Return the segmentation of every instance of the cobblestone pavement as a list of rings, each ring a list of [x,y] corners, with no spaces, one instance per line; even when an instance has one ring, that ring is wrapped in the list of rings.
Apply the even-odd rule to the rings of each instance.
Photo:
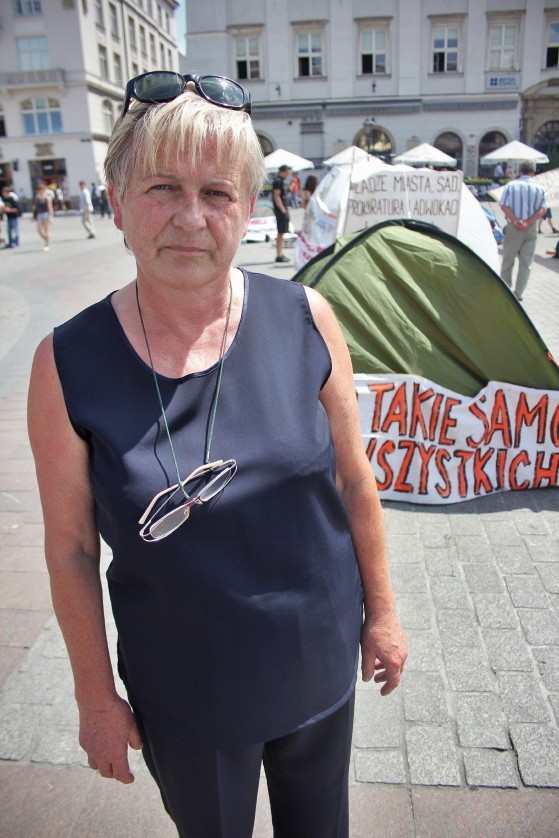
[[[412,646],[403,687],[388,698],[381,698],[376,687],[359,683],[351,776],[352,836],[553,836],[559,832],[559,494],[557,490],[508,493],[447,507],[385,503],[392,573],[401,616]],[[55,325],[133,277],[133,264],[110,221],[97,219],[98,238],[85,241],[78,217],[56,218],[51,252],[43,253],[32,223],[23,220],[23,247],[0,254],[0,579],[0,837],[13,838],[32,836],[171,836],[175,834],[158,801],[157,793],[138,756],[133,755],[137,781],[131,788],[105,781],[89,770],[77,742],[77,720],[68,661],[52,609],[43,558],[41,517],[25,426],[25,401],[32,352],[41,337]],[[559,358],[559,261],[544,256],[557,238],[542,234],[524,305],[552,352]],[[274,265],[272,245],[251,244],[240,247],[236,263],[287,278],[293,275],[293,265]],[[265,838],[272,835],[263,787],[254,836]],[[107,610],[108,631],[114,646],[114,626]]]

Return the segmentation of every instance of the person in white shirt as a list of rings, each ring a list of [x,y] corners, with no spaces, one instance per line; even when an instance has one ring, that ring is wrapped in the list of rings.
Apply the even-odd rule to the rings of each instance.
[[[93,206],[90,192],[85,181],[80,181],[79,207],[83,226],[88,234],[88,238],[91,239],[95,238],[95,228],[92,220],[93,212]]]

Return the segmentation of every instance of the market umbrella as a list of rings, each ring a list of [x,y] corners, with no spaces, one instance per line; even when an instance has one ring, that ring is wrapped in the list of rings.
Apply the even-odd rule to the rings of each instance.
[[[403,163],[411,165],[421,165],[425,166],[432,165],[436,165],[452,167],[456,167],[456,159],[450,156],[431,145],[427,143],[423,143],[393,158],[393,163]]]
[[[356,146],[352,145],[329,158],[323,161],[323,165],[329,167],[336,165],[344,165],[353,164],[361,160],[367,159],[368,153],[364,150]]]
[[[265,157],[265,165],[268,172],[277,171],[281,165],[288,165],[293,171],[300,171],[306,169],[313,169],[314,165],[312,161],[290,152],[283,149],[277,149]]]
[[[544,164],[549,162],[549,158],[543,153],[517,140],[508,143],[483,156],[480,160],[481,165],[490,164],[494,164],[498,162],[520,162],[528,160],[538,164]]]

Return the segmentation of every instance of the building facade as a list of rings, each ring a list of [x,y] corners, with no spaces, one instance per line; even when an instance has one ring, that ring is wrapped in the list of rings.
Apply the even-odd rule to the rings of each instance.
[[[39,179],[62,186],[67,196],[77,195],[79,180],[97,183],[102,181],[103,164],[110,134],[120,111],[126,82],[131,77],[152,69],[179,69],[174,15],[178,5],[177,0],[2,0],[0,7],[0,185],[13,182],[19,195],[31,196]]]
[[[253,98],[255,126],[266,154],[279,147],[301,154],[319,166],[322,160],[353,143],[387,159],[425,141],[456,157],[459,166],[471,177],[481,173],[479,157],[515,138],[557,155],[559,120],[559,2],[551,0],[283,0],[190,0],[187,7],[187,52],[183,71],[229,75],[247,86]]]

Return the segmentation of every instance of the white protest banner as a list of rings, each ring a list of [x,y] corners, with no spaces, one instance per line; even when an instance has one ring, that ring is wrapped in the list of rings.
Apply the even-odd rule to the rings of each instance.
[[[547,195],[547,202],[548,206],[552,206],[559,205],[559,168],[557,168],[534,176],[532,182],[536,183],[545,188]],[[505,186],[501,186],[489,191],[488,193],[495,201],[500,202]]]
[[[456,235],[458,226],[463,175],[462,172],[438,172],[425,169],[420,170],[402,169],[388,167],[364,178],[351,181],[344,225],[344,233],[350,233],[392,218],[412,218],[435,224],[447,233]]]
[[[420,376],[408,375],[362,375],[354,375],[358,399],[363,440],[382,498],[425,504],[443,504],[463,501],[507,490],[533,489],[559,486],[559,391],[545,391],[492,381],[474,397],[468,397],[444,388]]]

